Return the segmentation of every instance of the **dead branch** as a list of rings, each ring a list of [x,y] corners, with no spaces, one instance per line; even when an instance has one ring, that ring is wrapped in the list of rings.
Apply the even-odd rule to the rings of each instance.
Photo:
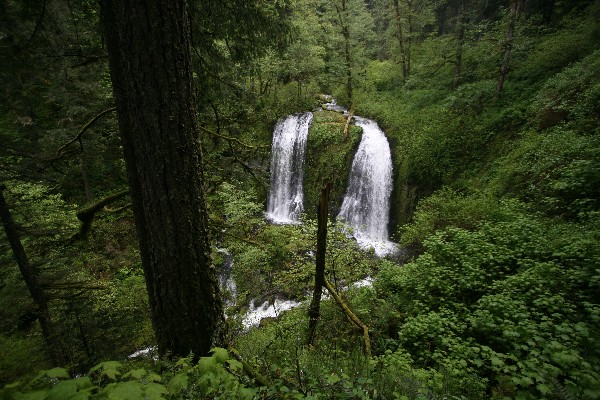
[[[343,134],[344,132],[344,141],[347,141],[349,129],[349,125],[352,118],[353,118],[353,114],[351,111],[348,115],[348,117],[345,124]]]
[[[363,335],[367,357],[371,358],[371,346],[368,327],[360,320],[344,302],[328,280],[325,277],[324,284],[327,289],[334,299],[338,304],[346,316],[355,324],[357,328],[363,332]]]
[[[266,148],[269,146],[253,146],[243,142],[237,138],[233,137],[231,137],[221,134],[215,132],[209,129],[202,126],[199,126],[200,129],[205,132],[212,136],[214,136],[222,138],[231,142],[235,142],[245,147],[256,150],[257,149],[262,148]]]
[[[84,133],[99,119],[105,115],[111,112],[116,111],[116,106],[108,109],[101,112],[94,117],[85,125],[83,127],[75,137],[65,144],[58,149],[56,155],[58,157],[63,155],[62,151],[63,152],[67,147],[76,142],[80,142],[80,149],[82,148],[81,143],[81,139]]]

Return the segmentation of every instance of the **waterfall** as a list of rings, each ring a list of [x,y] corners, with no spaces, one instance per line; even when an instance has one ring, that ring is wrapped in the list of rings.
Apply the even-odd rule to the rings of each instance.
[[[303,185],[304,163],[308,130],[313,118],[312,112],[311,113],[295,114],[279,120],[274,129],[272,147],[270,190],[267,207],[267,218],[273,222],[283,224],[297,222],[299,217],[303,210]]]
[[[374,121],[355,116],[356,124],[363,129],[363,135],[353,161],[348,181],[347,190],[338,217],[351,227],[354,236],[361,247],[366,248],[374,247],[376,255],[383,256],[396,250],[396,245],[388,240],[388,227],[391,191],[393,179],[391,154],[389,144],[385,135]]]

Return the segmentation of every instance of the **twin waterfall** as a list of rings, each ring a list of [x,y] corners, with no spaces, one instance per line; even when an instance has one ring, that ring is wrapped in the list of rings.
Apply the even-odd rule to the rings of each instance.
[[[391,155],[389,145],[385,135],[374,121],[355,116],[356,124],[363,129],[362,139],[353,161],[346,193],[338,217],[349,227],[360,246],[367,249],[373,247],[378,257],[395,252],[395,244],[388,240],[388,228],[390,201],[393,180]],[[290,115],[277,123],[273,134],[270,190],[267,207],[267,218],[276,224],[296,223],[303,210],[303,185],[304,163],[308,130],[312,121],[312,113]]]

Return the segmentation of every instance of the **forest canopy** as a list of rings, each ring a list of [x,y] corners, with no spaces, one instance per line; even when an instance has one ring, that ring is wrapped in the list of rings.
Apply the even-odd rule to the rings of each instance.
[[[11,399],[181,398],[434,399],[599,399],[600,392],[600,0],[329,0],[226,1],[160,0],[150,5],[143,1],[6,0],[0,3],[0,215],[0,397]],[[387,228],[399,251],[383,257],[359,246],[338,219],[354,158],[363,134],[357,116],[375,120],[389,142],[393,170]],[[303,212],[295,224],[275,224],[265,217],[270,190],[273,128],[291,115],[312,114],[306,145],[303,181]],[[317,317],[308,314],[311,293],[323,292]],[[344,114],[326,109],[330,95],[348,111]],[[248,321],[261,310],[276,310],[273,317]]]

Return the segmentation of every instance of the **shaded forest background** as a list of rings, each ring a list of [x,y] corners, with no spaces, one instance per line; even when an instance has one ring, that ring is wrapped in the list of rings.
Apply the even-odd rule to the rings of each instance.
[[[214,265],[221,266],[231,257],[237,292],[226,291],[228,338],[238,357],[218,352],[198,363],[188,360],[126,359],[129,354],[155,344],[127,184],[106,53],[96,1],[6,0],[0,3],[0,181],[26,253],[46,296],[64,362],[59,372],[41,332],[39,316],[2,230],[0,238],[0,383],[21,382],[3,389],[4,396],[33,391],[43,398],[60,382],[72,396],[86,392],[91,399],[125,387],[139,397],[250,398],[455,398],[594,399],[600,397],[600,49],[600,1],[369,0],[221,1],[189,2],[192,28],[194,80],[196,84]],[[373,358],[366,357],[361,336],[330,301],[324,301],[314,347],[301,346],[308,320],[304,306],[247,332],[240,322],[251,300],[258,304],[276,297],[303,299],[313,280],[317,198],[323,181],[333,182],[330,216],[334,216],[344,191],[348,165],[359,136],[357,127],[344,142],[345,117],[329,112],[316,112],[308,143],[305,220],[301,226],[270,226],[263,217],[269,180],[270,141],[273,126],[283,115],[318,108],[321,93],[329,93],[354,113],[376,120],[390,138],[394,170],[390,231],[404,249],[399,257],[381,260],[357,249],[353,241],[331,228],[326,259],[328,276],[371,332]],[[373,288],[343,289],[352,281],[374,276]],[[86,382],[69,379],[92,369]],[[258,373],[250,377],[237,358]]]

